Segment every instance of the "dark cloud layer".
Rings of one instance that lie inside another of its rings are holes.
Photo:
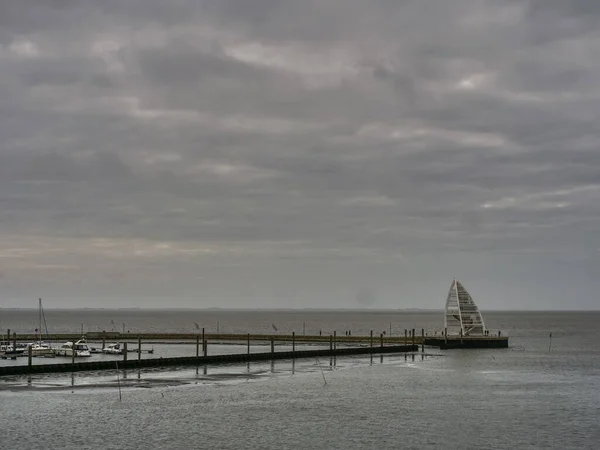
[[[452,276],[460,277],[484,308],[598,308],[594,297],[599,263],[600,155],[596,117],[599,111],[600,3],[591,1],[441,0],[371,1],[211,0],[70,2],[72,1],[5,1],[0,4],[0,264],[2,305],[17,306],[43,295],[60,306],[134,305],[165,306],[161,297],[175,298],[168,306],[315,307],[441,307]]]

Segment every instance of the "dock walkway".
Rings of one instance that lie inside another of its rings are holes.
[[[19,375],[39,373],[51,373],[125,369],[176,366],[191,366],[228,364],[260,361],[326,357],[372,354],[414,352],[419,350],[418,345],[395,345],[391,346],[373,346],[347,347],[319,350],[311,350],[253,353],[203,356],[120,360],[64,363],[60,364],[26,365],[0,367],[0,376]]]

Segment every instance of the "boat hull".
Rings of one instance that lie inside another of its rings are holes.
[[[73,355],[73,350],[71,349],[66,349],[60,348],[55,350],[55,352],[54,352],[56,356],[67,356],[72,357]],[[90,357],[92,354],[88,351],[76,351],[75,357]]]

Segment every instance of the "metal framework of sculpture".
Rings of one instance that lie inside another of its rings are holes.
[[[447,334],[452,335],[462,334],[463,336],[486,335],[486,330],[483,318],[471,296],[461,283],[455,278],[451,285],[446,302],[445,315],[445,327]]]

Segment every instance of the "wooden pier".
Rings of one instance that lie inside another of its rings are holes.
[[[101,342],[102,348],[109,342],[120,342],[123,346],[123,360],[106,360],[82,362],[73,358],[70,363],[32,364],[31,353],[22,355],[28,358],[28,365],[0,366],[0,376],[39,373],[109,370],[117,367],[130,368],[238,363],[254,361],[383,353],[390,353],[424,351],[425,346],[433,346],[443,349],[504,348],[508,347],[508,337],[499,335],[469,336],[429,335],[421,328],[419,337],[415,329],[405,329],[403,335],[392,336],[381,333],[377,336],[371,331],[368,336],[352,336],[349,331],[343,335],[332,334],[326,335],[266,334],[257,334],[207,333],[202,329],[195,333],[144,333],[92,332],[86,333],[85,337],[91,347],[92,342]],[[149,358],[141,359],[141,352],[153,353],[151,349],[143,349],[143,345],[162,344],[196,344],[196,356],[187,357]],[[235,343],[247,345],[247,352],[242,354],[208,356],[207,347],[209,342],[213,344]],[[83,337],[78,333],[48,335],[47,340],[55,342],[74,341]],[[29,342],[35,339],[35,335],[11,335],[9,331],[8,336],[14,347],[19,342]],[[258,353],[250,353],[251,342],[262,344],[270,342],[270,352]],[[313,349],[297,351],[296,344],[311,345],[328,345],[330,349]],[[283,343],[292,346],[292,350],[276,352],[274,347]],[[138,353],[137,358],[128,359],[127,354],[131,352]],[[128,347],[137,344],[136,348]]]
[[[295,359],[373,354],[384,354],[410,352],[418,351],[419,345],[366,346],[333,348],[321,350],[298,350],[275,352],[272,344],[270,352],[221,355],[164,358],[130,359],[103,361],[78,362],[53,364],[8,366],[0,367],[0,376],[19,375],[41,373],[54,373],[122,369],[131,369],[174,366],[195,366],[240,363],[259,361]]]
[[[426,337],[424,341],[424,345],[438,347],[443,350],[450,349],[471,349],[508,348],[508,337],[504,336],[470,336],[466,337],[454,336],[449,336],[445,337],[441,336]]]
[[[126,342],[136,344],[140,338],[146,344],[185,342],[195,341],[199,337],[213,343],[222,342],[245,342],[248,338],[252,341],[261,341],[292,342],[310,344],[328,343],[332,338],[336,343],[357,344],[369,344],[371,340],[376,344],[382,341],[386,344],[422,343],[422,337],[415,333],[414,340],[410,329],[403,335],[392,336],[381,334],[361,336],[333,334],[313,335],[303,335],[294,333],[288,334],[252,334],[228,333],[150,333],[90,332],[83,334],[88,342]],[[57,333],[48,335],[45,339],[54,343],[78,340],[82,337],[82,333]],[[10,338],[10,342],[31,342],[39,338],[32,334],[20,334]]]

